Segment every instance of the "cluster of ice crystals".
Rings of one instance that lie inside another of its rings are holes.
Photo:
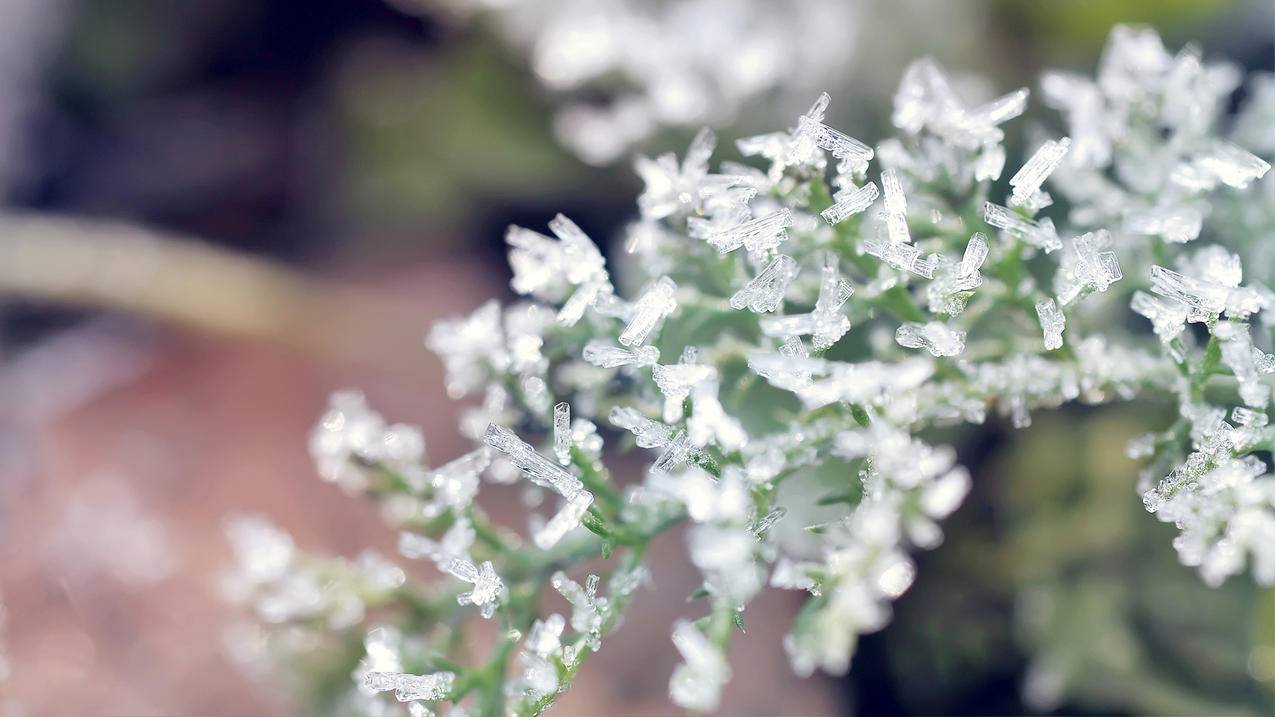
[[[1036,301],[1035,309],[1039,319],[1044,339],[1045,350],[1055,350],[1063,347],[1063,334],[1066,323],[1066,318],[1057,305],[1053,298]]]
[[[1050,140],[1043,144],[1009,181],[1013,189],[1010,199],[1010,206],[1023,206],[1032,211],[1041,209],[1052,203],[1052,199],[1040,189],[1046,178],[1059,166],[1070,147],[1070,139],[1065,137],[1059,140]]]
[[[220,588],[224,596],[234,603],[250,606],[263,622],[277,624],[311,620],[321,621],[333,629],[344,629],[361,621],[365,614],[365,598],[385,595],[402,585],[405,579],[404,571],[370,551],[365,551],[354,564],[343,560],[321,561],[309,560],[298,553],[290,536],[259,516],[236,516],[227,520],[226,532],[238,562],[238,570],[223,576]]]
[[[342,391],[331,396],[328,409],[311,432],[309,440],[310,453],[322,478],[353,492],[367,487],[369,469],[380,466],[400,472],[406,477],[420,477],[425,454],[425,442],[419,428],[402,424],[387,425],[382,416],[368,408],[364,396],[356,391]]]
[[[998,126],[1024,112],[1029,92],[1025,87],[972,108],[965,107],[942,69],[931,58],[923,58],[911,64],[905,72],[894,99],[893,125],[912,136],[925,130],[959,147],[970,148],[984,147],[998,144],[1004,137]]]
[[[986,236],[979,232],[975,232],[967,243],[960,264],[954,264],[949,260],[940,264],[936,277],[927,288],[927,300],[931,312],[953,316],[959,315],[965,308],[972,291],[982,285],[983,279],[980,269],[988,256],[989,248]]]
[[[590,364],[603,368],[617,368],[627,366],[651,366],[659,360],[659,351],[653,346],[639,346],[633,350],[611,345],[602,341],[591,341],[583,350],[582,357]]]
[[[637,350],[646,342],[652,332],[663,318],[678,308],[675,296],[677,285],[667,277],[662,277],[646,288],[632,309],[632,316],[618,339],[621,344]]]
[[[1225,322],[1215,325],[1213,332],[1221,341],[1221,356],[1224,363],[1230,367],[1237,381],[1241,400],[1250,407],[1265,408],[1270,401],[1272,387],[1262,377],[1275,373],[1275,355],[1264,352],[1253,345],[1248,325],[1243,323]]]
[[[1060,270],[1055,278],[1055,287],[1059,302],[1064,306],[1070,304],[1087,292],[1092,291],[1104,292],[1123,276],[1115,252],[1105,249],[1112,243],[1109,231],[1101,229],[1077,236],[1070,240],[1070,249],[1063,254]]]
[[[831,98],[826,92],[821,94],[807,113],[798,118],[797,126],[787,132],[780,132],[739,139],[737,143],[739,150],[746,156],[761,156],[771,162],[769,174],[772,181],[778,181],[789,168],[811,168],[822,171],[826,160],[822,152],[827,152],[840,161],[838,170],[845,174],[862,174],[875,152],[865,144],[834,129],[823,122]]]
[[[989,225],[1003,230],[1006,234],[1024,241],[1049,253],[1061,248],[1062,244],[1051,219],[1046,218],[1036,221],[1027,218],[1008,208],[987,201],[984,208],[984,220]]]
[[[935,522],[954,511],[969,490],[970,478],[964,469],[954,465],[954,452],[949,448],[934,448],[923,444],[902,431],[878,422],[868,429],[843,432],[836,437],[837,452],[850,459],[867,459],[861,477],[865,484],[865,497],[845,519],[823,529],[824,556],[819,581],[809,578],[813,565],[787,562],[771,583],[816,592],[824,597],[818,610],[805,613],[784,643],[796,672],[807,675],[817,668],[840,674],[848,668],[858,635],[880,629],[889,618],[889,602],[907,590],[915,575],[915,566],[903,550],[908,543],[927,549],[940,543],[942,534]]]
[[[764,111],[766,99],[781,92],[806,91],[842,74],[855,47],[860,7],[832,0],[686,0],[675,3],[654,3],[643,0],[612,0],[584,3],[573,0],[446,0],[445,4],[483,15],[483,26],[493,28],[526,57],[526,63],[540,83],[557,96],[559,107],[554,118],[555,134],[564,145],[588,164],[609,164],[625,158],[633,148],[671,128],[696,127],[707,123],[728,125],[745,106],[752,112]]]
[[[579,479],[552,461],[544,457],[510,431],[499,425],[491,424],[484,436],[484,440],[488,445],[504,454],[535,485],[550,489],[559,494],[565,502],[560,510],[532,537],[538,548],[547,549],[558,543],[570,530],[580,526],[582,517],[592,503],[594,498]]]
[[[908,348],[923,348],[935,357],[949,357],[959,355],[965,348],[965,331],[952,328],[941,322],[929,322],[924,324],[906,323],[899,326],[895,333],[895,340],[901,346]]]
[[[863,212],[873,204],[879,196],[878,188],[874,183],[869,182],[860,187],[848,187],[840,190],[833,196],[834,204],[820,213],[829,224],[838,224],[857,214]]]
[[[792,225],[792,216],[790,210],[782,209],[772,213],[744,221],[736,225],[723,228],[710,234],[706,238],[709,244],[723,254],[731,252],[742,247],[752,253],[761,253],[777,248],[787,237],[785,230]]]
[[[573,607],[570,623],[573,630],[583,636],[587,647],[596,652],[601,646],[603,625],[609,613],[610,605],[608,598],[597,595],[599,576],[591,574],[587,577],[585,587],[567,577],[562,571],[552,575],[551,584]]]
[[[1268,175],[1269,131],[1275,84],[1259,84],[1230,134],[1221,129],[1239,74],[1230,66],[1205,63],[1192,47],[1171,55],[1151,31],[1122,28],[1113,33],[1096,79],[1051,73],[1040,89],[1066,118],[1065,137],[1044,142],[1009,180],[1010,194],[987,201],[1006,164],[1003,124],[1025,111],[1027,89],[967,105],[934,61],[913,62],[900,82],[892,119],[902,134],[871,147],[829,126],[827,93],[787,130],[741,139],[738,148],[770,165],[713,164],[714,134],[701,130],[685,154],[636,160],[645,188],[623,242],[636,295],[619,296],[597,244],[564,216],[548,223],[553,236],[515,227],[507,235],[517,305],[485,304],[471,315],[437,324],[425,341],[444,361],[449,394],[482,398],[462,411],[462,433],[480,446],[441,466],[429,468],[419,430],[387,423],[355,393],[338,394],[310,438],[322,477],[373,496],[400,532],[399,551],[470,585],[456,600],[491,618],[500,604],[509,607],[497,657],[516,660],[500,694],[511,717],[540,713],[568,686],[582,662],[619,624],[622,609],[645,575],[640,556],[648,540],[685,518],[687,556],[701,574],[708,612],[699,622],[677,622],[673,641],[684,659],[670,679],[670,695],[684,709],[714,710],[731,672],[725,661],[733,622],[766,584],[816,595],[784,643],[796,672],[847,670],[859,635],[882,627],[916,575],[912,554],[941,542],[939,522],[959,506],[971,484],[953,449],[920,441],[923,430],[1002,415],[1023,428],[1037,409],[1163,394],[1181,402],[1180,423],[1132,445],[1130,453],[1164,467],[1189,450],[1186,460],[1153,485],[1150,469],[1140,484],[1148,510],[1181,530],[1174,548],[1213,585],[1250,565],[1259,582],[1275,582],[1275,480],[1260,457],[1275,435],[1267,420],[1275,367],[1270,341],[1275,294],[1264,286],[1272,253],[1244,243],[1270,229],[1262,207],[1237,191]],[[374,553],[349,561],[305,557],[281,532],[249,521],[231,530],[243,566],[226,591],[268,622],[349,630],[377,607],[435,598]],[[372,630],[355,674],[363,707],[402,710],[375,694],[394,689],[416,715],[451,691],[450,673],[411,675],[451,653],[425,637]],[[529,481],[523,500],[534,510],[550,491],[561,499],[551,519],[532,511],[530,546],[490,524],[477,503],[481,475],[500,482]],[[655,455],[641,482],[620,491],[602,465],[601,415]],[[819,499],[822,506],[845,506],[835,519],[784,497],[824,488],[814,474],[833,456],[859,484]],[[527,614],[522,606],[547,580],[572,606],[570,617]],[[599,554],[607,565],[620,553],[605,597],[596,574],[577,584],[563,572]],[[472,613],[444,592],[447,626]],[[1119,336],[1128,308],[1152,322]],[[502,426],[516,426],[545,452]],[[1248,286],[1237,251],[1247,251]],[[1136,269],[1149,256],[1164,265]]]
[[[1266,464],[1254,455],[1236,457],[1236,453],[1251,450],[1249,431],[1266,425],[1266,415],[1241,409],[1234,413],[1235,427],[1213,414],[1198,415],[1193,433],[1196,448],[1184,462],[1143,494],[1144,505],[1162,521],[1174,523],[1181,532],[1173,542],[1182,562],[1198,569],[1205,582],[1215,586],[1244,569],[1246,559],[1251,559],[1254,578],[1263,585],[1275,584],[1275,475],[1267,474]]]
[[[796,261],[791,257],[780,254],[773,259],[762,271],[731,296],[729,303],[735,309],[747,308],[753,312],[762,313],[773,312],[782,305],[787,288],[799,271]]]
[[[582,318],[587,308],[600,298],[613,293],[602,255],[595,243],[572,221],[559,213],[548,225],[558,241],[531,230],[511,225],[505,237],[510,247],[509,262],[514,274],[511,284],[516,292],[547,300],[566,299],[557,315],[557,320],[564,325],[574,325]]]
[[[394,691],[396,699],[401,702],[426,701],[437,701],[446,697],[451,691],[456,675],[451,672],[438,672],[425,675],[415,675],[406,673],[386,672],[369,672],[363,676],[363,686],[374,692]]]
[[[730,679],[731,671],[719,649],[692,623],[683,620],[676,623],[673,630],[673,642],[684,661],[676,668],[670,680],[669,693],[674,703],[683,708],[703,712],[715,711],[719,704],[722,687]]]

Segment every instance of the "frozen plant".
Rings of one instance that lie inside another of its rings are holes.
[[[391,715],[405,699],[411,714],[536,716],[551,706],[616,630],[630,601],[643,598],[645,549],[656,535],[687,522],[687,553],[704,583],[670,634],[682,662],[669,677],[669,697],[685,710],[714,711],[733,677],[726,651],[753,598],[768,587],[810,593],[783,646],[796,673],[849,670],[858,635],[881,628],[917,575],[912,555],[942,542],[941,522],[959,507],[972,482],[951,447],[931,444],[931,428],[1004,416],[1016,427],[1030,425],[1032,412],[1074,401],[1095,404],[1157,394],[1179,405],[1177,422],[1134,446],[1147,465],[1138,486],[1148,510],[1179,529],[1173,548],[1212,585],[1248,569],[1261,584],[1275,583],[1275,478],[1261,455],[1275,444],[1268,414],[1275,377],[1269,274],[1245,274],[1254,238],[1275,230],[1275,196],[1266,159],[1274,97],[1265,78],[1234,122],[1223,111],[1241,77],[1230,65],[1205,62],[1192,47],[1171,55],[1148,29],[1117,27],[1093,79],[1051,72],[1040,83],[1046,103],[1062,111],[1062,121],[1002,185],[1005,134],[1028,105],[1027,87],[985,102],[961,96],[936,62],[920,59],[902,77],[892,117],[899,134],[870,146],[839,130],[826,93],[787,129],[738,140],[740,151],[757,162],[711,164],[713,133],[698,134],[686,158],[639,162],[646,187],[617,272],[584,230],[560,216],[549,224],[556,238],[516,226],[507,234],[517,305],[489,304],[433,328],[426,341],[446,366],[449,393],[477,401],[463,412],[461,433],[477,443],[470,454],[431,468],[419,430],[386,422],[355,393],[338,393],[310,439],[322,477],[377,500],[400,535],[401,558],[429,561],[449,576],[421,583],[381,558],[350,562],[308,557],[280,532],[255,518],[230,524],[243,568],[227,582],[228,593],[254,611],[284,648],[335,632],[344,644],[365,644],[346,697],[353,710]],[[526,526],[495,526],[478,502],[486,483],[522,479],[532,499]],[[603,464],[604,444],[649,450],[650,468],[632,479],[614,479]],[[474,615],[497,626],[495,645],[475,663],[464,661],[461,627]],[[821,495],[817,512],[791,496]],[[830,463],[841,478],[830,482],[815,469]],[[586,560],[601,574],[580,574]]]

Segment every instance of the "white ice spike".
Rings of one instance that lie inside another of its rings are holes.
[[[755,277],[731,297],[729,303],[735,309],[748,309],[757,313],[766,313],[775,311],[782,304],[786,290],[799,271],[797,263],[792,257],[781,254],[776,257]]]
[[[660,320],[675,310],[677,306],[675,295],[677,288],[675,283],[667,277],[662,277],[644,291],[634,307],[632,318],[619,337],[620,344],[631,347],[637,347],[644,344]]]

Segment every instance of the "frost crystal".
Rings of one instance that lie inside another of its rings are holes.
[[[351,560],[303,554],[286,534],[254,518],[228,525],[240,566],[221,583],[225,596],[253,613],[273,641],[319,653],[364,633],[364,653],[336,705],[366,714],[402,714],[382,692],[396,691],[415,717],[455,691],[460,703],[438,708],[450,717],[499,708],[509,717],[533,717],[551,707],[613,630],[646,574],[643,559],[656,536],[685,522],[685,552],[702,577],[703,619],[675,624],[674,642],[683,659],[670,680],[670,695],[684,709],[716,709],[731,671],[725,659],[746,605],[767,585],[810,593],[783,644],[795,672],[847,670],[859,635],[881,628],[917,576],[914,555],[943,541],[942,521],[960,506],[972,483],[952,448],[921,440],[954,424],[982,424],[994,410],[1024,428],[1035,412],[1065,405],[1166,397],[1180,409],[1172,427],[1132,441],[1128,454],[1148,462],[1138,486],[1148,510],[1180,531],[1172,546],[1211,585],[1248,569],[1259,583],[1275,584],[1275,477],[1269,473],[1275,294],[1270,288],[1275,251],[1256,239],[1269,235],[1275,82],[1260,79],[1236,116],[1230,99],[1242,75],[1189,47],[1173,55],[1149,29],[1117,28],[1094,78],[1050,72],[1040,83],[1045,103],[1062,110],[1066,137],[1045,142],[1009,179],[1010,195],[987,201],[1006,165],[1005,123],[1025,111],[1027,89],[967,104],[936,62],[911,63],[899,84],[891,120],[900,131],[871,148],[826,124],[831,99],[825,94],[789,129],[738,140],[739,149],[770,164],[713,163],[714,134],[701,130],[685,153],[635,161],[644,186],[635,220],[619,237],[634,294],[619,294],[598,246],[561,215],[549,223],[550,236],[513,226],[506,236],[517,304],[490,303],[433,327],[425,343],[444,361],[448,394],[477,397],[462,410],[461,433],[479,447],[432,468],[419,429],[386,421],[355,392],[338,393],[309,438],[321,477],[373,499],[399,534],[398,553],[437,564],[445,586],[422,584],[371,551]],[[650,25],[607,22],[625,3],[569,3],[597,23],[584,33],[547,40],[535,65],[565,87],[613,61],[592,53],[629,48],[608,28]],[[656,113],[643,95],[572,115],[583,145],[627,147]],[[720,99],[659,52],[640,52],[660,79],[655,104],[715,111]],[[639,482],[619,486],[603,464],[602,415],[652,454]],[[477,501],[486,481],[515,484],[522,475],[529,542],[493,521]],[[473,666],[452,668],[475,640],[459,630],[504,606],[492,653]],[[548,578],[572,606],[570,616],[536,613]],[[717,28],[716,2],[694,1],[683,26]],[[604,595],[597,574],[576,583],[566,576],[586,563],[611,572]],[[748,67],[773,66],[742,48],[722,46],[711,56],[749,57]],[[638,41],[668,50],[658,33],[638,32]],[[438,666],[453,672],[411,675]]]
[[[652,346],[640,346],[632,350],[617,347],[601,341],[591,341],[584,348],[582,357],[589,363],[602,368],[617,368],[625,366],[650,366],[657,362],[659,357],[659,350]]]
[[[715,710],[719,704],[721,689],[730,678],[730,670],[723,657],[714,645],[691,622],[679,621],[673,628],[673,642],[685,661],[676,668],[670,681],[670,695],[675,704],[686,709],[707,712]]]
[[[902,325],[896,330],[895,339],[899,345],[909,348],[923,348],[936,357],[959,355],[965,348],[965,331],[955,330],[940,322],[931,322],[924,324],[911,323]]]
[[[631,347],[639,347],[645,343],[649,336],[661,319],[674,311],[677,305],[674,295],[677,288],[675,282],[663,276],[646,289],[636,303],[631,319],[619,337],[620,344]]]
[[[1056,169],[1070,148],[1070,138],[1065,138],[1045,142],[1009,181],[1013,190],[1010,200],[1010,206],[1024,206],[1038,210],[1051,202],[1040,190],[1046,178]]]
[[[786,290],[799,271],[797,264],[791,257],[781,254],[776,257],[755,277],[731,297],[729,303],[734,309],[742,309],[746,307],[750,310],[759,313],[773,312],[782,304]]]
[[[837,342],[850,329],[850,322],[844,313],[843,307],[854,291],[853,287],[841,277],[836,254],[828,252],[824,257],[819,295],[812,315],[813,321],[813,343],[816,351],[823,351]]]
[[[1035,307],[1044,337],[1044,345],[1046,350],[1054,350],[1063,347],[1063,332],[1065,328],[1066,319],[1053,299],[1045,299],[1036,302]]]
[[[1002,229],[1008,234],[1050,253],[1063,246],[1050,219],[1044,218],[1038,222],[1027,219],[1010,209],[987,201],[985,205],[984,219],[989,225]]]
[[[523,471],[528,480],[539,486],[551,489],[560,495],[566,502],[556,515],[533,536],[538,548],[545,549],[553,546],[569,531],[579,526],[584,514],[592,503],[594,496],[586,490],[580,480],[542,455],[505,428],[492,423],[484,436],[484,442],[505,454],[513,464]]]
[[[737,225],[715,232],[707,237],[708,243],[724,255],[743,246],[750,252],[758,253],[773,249],[786,240],[785,229],[792,225],[792,214],[787,208],[773,213],[743,222]]]
[[[1123,278],[1115,251],[1099,251],[1110,244],[1110,235],[1105,229],[1079,235],[1070,241],[1070,250],[1064,254],[1061,269],[1055,280],[1059,301],[1064,305],[1070,304],[1087,291],[1105,292],[1114,282]]]
[[[554,406],[554,424],[553,428],[554,438],[554,451],[560,465],[567,466],[571,463],[570,451],[572,446],[570,407],[567,402],[560,402]]]
[[[364,684],[367,689],[376,692],[394,690],[397,701],[404,702],[411,702],[416,700],[435,701],[445,698],[451,690],[455,679],[455,674],[450,672],[438,672],[426,675],[415,675],[403,673],[379,672],[369,672],[364,677]]]
[[[870,182],[861,187],[841,190],[834,195],[834,204],[820,213],[829,224],[838,224],[855,215],[864,211],[875,202],[879,195],[877,187],[874,183]]]

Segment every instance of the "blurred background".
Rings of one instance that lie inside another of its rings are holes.
[[[217,601],[216,574],[230,563],[220,524],[227,511],[260,511],[277,520],[305,548],[350,556],[369,544],[389,549],[393,538],[370,509],[313,477],[304,437],[332,389],[358,385],[389,418],[423,425],[436,461],[462,450],[437,361],[419,343],[430,322],[508,294],[502,231],[511,222],[538,228],[561,210],[602,244],[636,214],[631,154],[681,151],[700,124],[718,126],[729,158],[731,137],[788,126],[822,88],[833,93],[832,124],[868,141],[886,136],[891,95],[906,62],[925,53],[989,91],[1031,85],[1045,66],[1091,73],[1112,23],[1153,24],[1173,49],[1190,40],[1253,71],[1275,66],[1275,5],[1269,0],[880,1],[608,0],[0,0],[0,656],[0,714],[301,714],[284,689],[243,675],[224,654],[222,633],[234,617]],[[1275,714],[1275,594],[1242,577],[1211,591],[1174,559],[1171,528],[1147,517],[1132,487],[1137,466],[1123,456],[1127,438],[1166,422],[1167,405],[1041,414],[1031,429],[1012,433],[999,421],[952,437],[976,478],[974,495],[948,524],[946,544],[920,558],[919,577],[887,629],[864,640],[847,679],[795,680],[778,645],[798,596],[767,596],[751,616],[724,714]],[[675,659],[666,628],[683,607],[651,594],[638,601],[630,623],[660,625],[646,635],[620,632],[558,714],[667,714],[666,677]],[[674,536],[657,551],[656,580],[674,596],[689,593],[696,579]],[[1057,125],[1038,105],[1024,122]]]

